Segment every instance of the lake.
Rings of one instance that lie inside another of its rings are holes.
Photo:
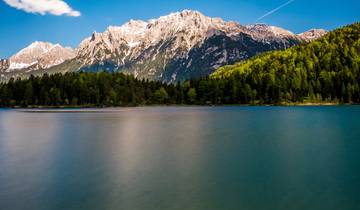
[[[360,210],[360,106],[332,106],[330,107],[165,107],[127,108],[96,110],[65,110],[65,112],[30,112],[6,109],[0,110],[0,210],[7,210],[96,210],[163,210],[306,210]]]

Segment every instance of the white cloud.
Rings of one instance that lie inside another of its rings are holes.
[[[42,15],[49,14],[55,15],[58,16],[64,15],[68,16],[77,17],[81,15],[80,11],[73,10],[67,3],[62,0],[5,0],[3,1],[9,5],[9,6],[31,13],[38,13]]]

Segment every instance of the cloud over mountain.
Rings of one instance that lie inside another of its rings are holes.
[[[4,2],[10,6],[20,10],[22,10],[29,13],[37,13],[42,15],[49,14],[55,15],[58,16],[64,15],[68,16],[77,17],[81,15],[81,13],[80,12],[73,9],[65,2],[61,0],[4,0]]]

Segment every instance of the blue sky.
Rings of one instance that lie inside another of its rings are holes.
[[[0,58],[6,58],[36,40],[57,43],[68,46],[76,47],[83,39],[91,35],[93,31],[103,32],[109,25],[120,25],[131,19],[141,19],[145,20],[185,9],[197,10],[210,17],[220,17],[226,20],[233,20],[244,24],[255,23],[258,19],[272,10],[288,2],[288,4],[275,12],[259,21],[265,23],[282,27],[297,33],[313,28],[322,28],[330,30],[340,26],[360,21],[360,0],[344,0],[340,1],[330,0],[234,0],[119,0],[54,0],[56,5],[45,4],[49,0],[0,0]],[[45,3],[36,5],[40,1]]]

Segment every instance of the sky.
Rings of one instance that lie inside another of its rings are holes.
[[[197,10],[210,17],[220,17],[227,21],[232,20],[243,24],[264,23],[281,27],[296,33],[300,33],[313,28],[322,28],[328,30],[332,30],[338,27],[360,21],[360,0],[344,0],[340,1],[330,0],[135,0],[18,0],[0,0],[0,58],[7,58],[35,41],[45,41],[75,47],[85,38],[90,36],[93,31],[103,32],[110,25],[121,25],[131,19],[147,20],[185,9]]]

